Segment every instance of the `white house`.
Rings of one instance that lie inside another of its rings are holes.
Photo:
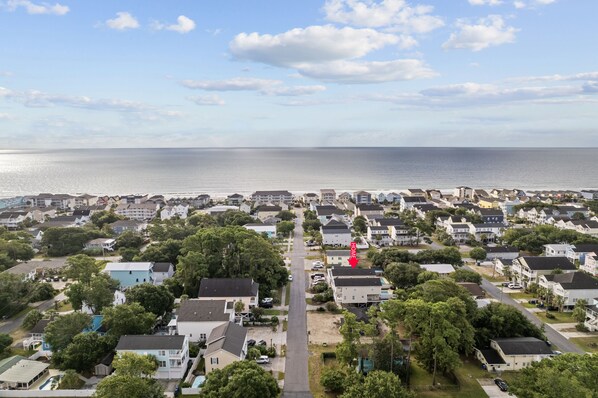
[[[234,322],[235,317],[234,308],[227,308],[228,304],[226,300],[203,300],[191,299],[181,301],[180,307],[177,309],[176,320],[176,330],[179,335],[185,335],[192,342],[206,342],[212,331],[217,327],[230,322]]]
[[[247,353],[247,329],[231,322],[228,322],[213,329],[207,340],[207,346],[204,354],[206,375],[216,369],[221,369],[234,362],[244,360]]]
[[[401,196],[400,203],[400,211],[402,211],[411,210],[415,204],[422,204],[427,203],[426,198],[422,196]]]
[[[586,308],[586,319],[584,325],[590,330],[588,331],[594,332],[598,331],[598,298],[595,298],[587,303],[590,304]]]
[[[250,278],[203,278],[200,283],[198,298],[200,300],[224,300],[228,303],[240,301],[244,303],[244,309],[243,313],[248,313],[250,309],[259,305],[259,284],[255,282]]]
[[[32,218],[30,212],[20,211],[14,211],[12,212],[4,212],[0,213],[0,226],[3,226],[9,229],[14,229],[18,227],[22,223],[26,220]]]
[[[598,279],[584,272],[569,272],[571,273],[541,275],[539,279],[539,285],[551,291],[555,297],[559,297],[563,299],[562,307],[569,308],[574,307],[576,302],[582,299],[590,303],[594,298],[598,297]]]
[[[263,205],[257,208],[257,218],[262,222],[267,219],[271,217],[275,217],[279,214],[278,213],[282,211],[282,207],[281,206],[273,205]]]
[[[460,223],[456,224],[452,223],[447,225],[446,231],[452,238],[456,243],[465,243],[469,239],[470,231],[470,225],[472,224],[466,223]]]
[[[544,245],[545,250],[544,251],[545,256],[557,256],[562,257],[566,256],[567,252],[571,247],[571,245],[567,244],[548,244]]]
[[[147,221],[152,219],[156,216],[159,205],[155,203],[149,202],[144,202],[142,203],[131,203],[121,204],[115,209],[115,213],[130,219],[143,221]]]
[[[343,223],[335,220],[330,220],[326,225],[322,225],[320,229],[321,232],[323,245],[338,246],[343,246],[341,247],[349,246],[352,240],[351,236],[351,232],[347,226]]]
[[[533,363],[553,356],[554,354],[551,348],[543,341],[533,337],[515,337],[513,338],[498,338],[491,340],[489,349],[475,349],[478,360],[485,365],[487,370],[492,372],[509,370],[511,371],[520,370],[529,366]]]
[[[569,260],[573,262],[577,261],[582,265],[585,261],[585,256],[591,253],[598,253],[598,244],[575,244],[577,245],[572,245],[568,248],[566,256]]]
[[[350,250],[326,250],[326,264],[333,266],[350,266],[348,261],[350,257]]]
[[[385,246],[389,245],[392,241],[391,234],[390,236],[389,228],[384,226],[367,226],[367,238],[370,243],[374,243],[380,246]]]
[[[336,193],[334,189],[321,189],[320,192],[320,199],[321,203],[333,203],[336,199]]]
[[[251,198],[253,202],[261,204],[274,203],[280,204],[281,203],[290,204],[293,200],[293,194],[287,191],[257,191],[252,194]]]
[[[188,214],[189,206],[187,205],[179,204],[174,206],[166,206],[160,211],[161,220],[169,220],[177,216],[181,219],[186,219]]]
[[[447,275],[451,273],[456,272],[455,271],[454,267],[450,264],[420,264],[421,268],[427,271],[435,272],[441,275]]]
[[[503,259],[508,260],[506,259],[512,260],[519,257],[519,248],[512,246],[499,246],[491,247],[487,246],[482,248],[487,252],[486,260],[493,260],[497,258]]]
[[[343,268],[333,268],[328,270],[328,281],[330,286],[333,291],[335,302],[340,305],[345,304],[362,305],[366,305],[379,302],[382,289],[382,282],[380,276],[377,275],[373,269],[366,269],[342,267]]]
[[[147,227],[147,222],[135,220],[119,220],[115,222],[108,225],[111,226],[110,227],[115,234],[119,235],[127,231],[132,231],[138,233],[142,233]]]
[[[585,255],[585,257],[584,261],[580,266],[580,270],[584,271],[594,276],[598,276],[598,256],[596,252],[592,252],[594,253],[589,253]]]
[[[174,267],[172,263],[166,262],[157,262],[153,264],[153,277],[155,285],[161,285],[164,281],[166,279],[170,278],[174,276]]]
[[[155,356],[158,362],[158,369],[153,377],[157,379],[179,380],[184,376],[189,359],[188,340],[187,336],[183,335],[124,335],[120,337],[116,350],[118,356],[124,353],[130,352],[142,355],[151,355]]]
[[[262,224],[255,223],[251,223],[249,224],[245,224],[243,227],[249,230],[255,231],[259,234],[265,233],[268,237],[269,238],[275,237],[276,235],[276,226],[274,225]]]
[[[355,216],[362,216],[366,218],[377,218],[382,217],[384,213],[384,209],[381,205],[373,204],[357,204],[356,209]]]
[[[525,287],[531,283],[539,283],[539,277],[542,275],[546,275],[551,274],[554,270],[559,269],[564,273],[575,272],[576,268],[574,264],[569,261],[566,257],[545,257],[521,256],[512,261],[512,272],[514,279]]]
[[[113,251],[117,240],[110,238],[97,238],[87,242],[83,247],[87,250],[94,250]]]
[[[356,204],[371,204],[372,202],[372,197],[371,193],[364,191],[358,191],[354,192],[353,197],[355,201]]]
[[[305,204],[316,203],[319,201],[318,195],[315,193],[305,193],[303,196],[303,201]]]

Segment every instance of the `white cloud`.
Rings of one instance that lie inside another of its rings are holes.
[[[169,25],[163,24],[159,22],[153,22],[152,28],[159,30],[168,30],[177,32],[183,34],[188,33],[195,29],[196,25],[193,20],[181,14],[177,19],[177,23]]]
[[[63,15],[67,14],[70,10],[68,6],[62,5],[58,3],[52,4],[44,2],[42,3],[34,3],[30,1],[26,0],[8,0],[6,3],[6,8],[10,11],[15,11],[16,9],[21,7],[25,9],[28,14],[34,14]]]
[[[519,0],[515,0],[513,3],[514,7],[518,9],[529,8],[534,8],[538,7],[552,4],[556,2],[558,0],[531,0],[527,1]]]
[[[287,96],[296,96],[309,95],[324,91],[326,88],[320,85],[300,86],[285,86],[282,81],[278,80],[238,77],[225,80],[205,80],[203,81],[189,80],[182,81],[181,84],[186,87],[192,89],[199,89],[209,91],[253,91],[258,92],[264,95]]]
[[[479,19],[477,24],[469,24],[464,20],[458,20],[457,25],[459,31],[451,34],[449,39],[441,46],[445,49],[468,49],[474,51],[479,51],[486,48],[514,42],[519,29],[507,25],[501,16],[497,15],[491,15],[486,18]]]
[[[277,35],[250,33],[238,34],[230,44],[231,53],[238,58],[276,66],[296,69],[301,75],[327,81],[335,81],[341,83],[375,83],[396,80],[406,80],[430,77],[436,74],[421,61],[412,59],[404,59],[385,61],[360,61],[356,60],[387,45],[410,46],[414,44],[409,37],[379,32],[371,28],[358,29],[347,27],[339,28],[329,25],[294,29]]]
[[[501,0],[469,0],[469,2],[471,5],[482,6],[486,5],[491,6],[497,6],[503,4],[503,1]]]
[[[140,27],[138,20],[128,12],[116,12],[116,18],[107,20],[106,22],[106,26],[112,29],[119,30],[136,29]]]
[[[522,81],[526,82],[547,81],[598,81],[598,70],[593,72],[585,72],[574,74],[566,75],[556,74],[552,75],[534,76],[520,77],[508,79],[508,81],[520,82]]]
[[[0,77],[9,77],[13,76],[13,73],[9,71],[0,71]]]
[[[205,106],[220,106],[225,105],[225,101],[220,97],[217,95],[204,95],[200,96],[191,96],[186,98],[198,105]]]
[[[514,0],[513,4],[516,9],[522,9],[526,7],[526,4],[522,1],[517,1],[519,0],[515,1]]]
[[[11,120],[15,118],[10,114],[6,113],[1,113],[0,111],[0,121],[5,120]]]
[[[384,27],[390,28],[396,31],[406,33],[427,33],[445,25],[443,21],[439,16],[429,15],[433,12],[434,7],[427,5],[423,5],[411,6],[406,0],[382,0],[378,1],[372,0],[361,1],[355,0],[327,0],[323,8],[327,20],[334,22],[358,26],[377,28]]]

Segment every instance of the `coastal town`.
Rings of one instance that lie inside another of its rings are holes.
[[[338,191],[328,188],[302,193],[277,190],[188,197],[141,194],[108,195],[43,193],[0,199],[0,397],[125,397],[130,389],[147,389],[147,396],[235,396],[230,392],[253,388],[262,397],[366,397],[365,386],[378,384],[404,391],[404,397],[562,396],[574,384],[592,396],[598,389],[594,357],[598,350],[598,189],[561,190],[485,189],[460,186],[450,189],[409,188],[392,191]],[[557,372],[573,367],[583,370],[547,384],[536,372]]]

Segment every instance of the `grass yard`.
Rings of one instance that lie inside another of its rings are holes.
[[[274,315],[278,316],[279,315],[287,315],[289,311],[285,310],[269,309],[264,309],[264,315],[272,316]]]
[[[584,350],[588,352],[598,353],[598,334],[597,336],[589,337],[576,338],[572,338],[569,340],[573,342],[576,344]]]
[[[523,299],[527,300],[537,298],[534,294],[522,292],[518,292],[520,293],[508,293],[511,298],[516,299]]]
[[[287,285],[285,293],[285,305],[290,305],[291,293],[291,288],[290,284],[288,285]]]
[[[478,378],[482,378],[489,377],[487,372],[481,369],[481,366],[478,361],[472,358],[461,358],[463,362],[462,366],[454,372],[461,384],[460,390],[451,390],[445,391],[441,390],[423,391],[417,391],[415,396],[425,398],[434,398],[438,397],[449,398],[482,398],[487,397],[487,395],[477,381]],[[412,367],[413,372],[411,378],[411,386],[419,386],[431,385],[432,376],[415,362],[413,362]],[[437,376],[437,382],[441,384],[453,384],[450,380],[442,376]]]
[[[572,318],[572,312],[557,312],[551,311],[550,313],[556,317],[554,319],[550,319],[546,317],[546,312],[539,312],[535,314],[538,318],[547,323],[573,323],[577,322]]]
[[[282,325],[283,325],[282,327],[282,331],[285,332],[288,330],[288,322],[285,318],[285,320],[283,320]]]
[[[58,312],[62,312],[73,311],[73,309],[72,304],[67,300],[63,300],[65,301],[61,301],[59,305],[57,310]]]
[[[336,394],[328,393],[325,392],[323,387],[319,383],[322,370],[323,370],[324,364],[320,356],[322,352],[334,352],[334,346],[323,347],[318,345],[309,345],[308,348],[309,353],[308,362],[308,371],[310,390],[314,398],[327,398],[336,397]]]

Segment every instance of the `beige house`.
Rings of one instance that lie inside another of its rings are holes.
[[[520,370],[529,366],[533,363],[553,356],[554,354],[550,347],[543,341],[533,337],[517,337],[515,338],[498,338],[490,341],[490,349],[475,349],[477,358],[481,363],[485,365],[488,371],[492,371],[501,372],[507,370],[511,371]]]
[[[217,327],[211,332],[207,341],[207,347],[204,354],[205,364],[205,372],[207,374],[216,369],[221,369],[234,362],[244,360],[247,352],[247,330],[241,326],[230,322]]]
[[[276,217],[281,210],[282,212],[282,208],[281,206],[273,205],[261,205],[257,210],[257,218],[262,222],[267,219],[271,217]]]
[[[348,261],[350,257],[350,250],[326,250],[326,264],[333,266],[350,266]]]

